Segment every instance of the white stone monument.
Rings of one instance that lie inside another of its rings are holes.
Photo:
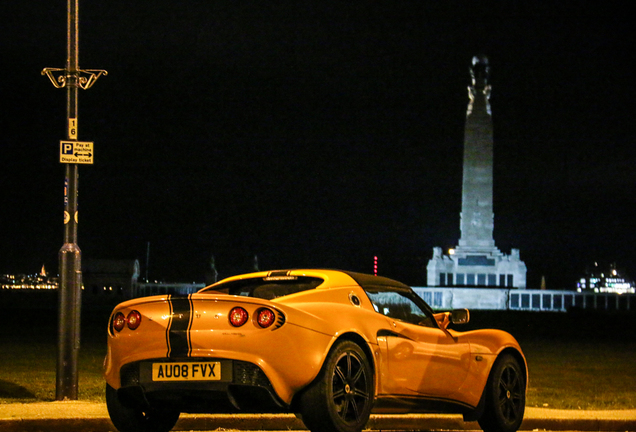
[[[444,255],[439,247],[434,247],[433,256],[427,266],[427,286],[501,287],[526,289],[526,270],[525,262],[520,260],[519,249],[512,249],[510,255],[503,254],[495,245],[493,237],[494,223],[493,200],[493,127],[489,99],[491,87],[488,82],[489,67],[487,57],[473,57],[471,69],[472,85],[468,87],[469,99],[465,129],[464,144],[462,198],[462,210],[460,216],[460,225],[461,235],[458,246],[448,255]]]

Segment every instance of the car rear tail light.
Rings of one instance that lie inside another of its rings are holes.
[[[138,328],[141,323],[141,315],[138,311],[134,310],[128,314],[127,320],[128,328],[132,330],[134,330]]]
[[[119,312],[114,316],[113,321],[113,327],[116,331],[120,332],[124,328],[126,323],[126,319],[123,313]]]
[[[265,328],[269,327],[275,322],[276,316],[274,312],[266,308],[262,308],[257,313],[257,322],[260,327]]]
[[[243,325],[247,322],[249,316],[247,311],[241,307],[234,307],[230,312],[229,317],[229,321],[231,325],[235,327],[239,327]]]

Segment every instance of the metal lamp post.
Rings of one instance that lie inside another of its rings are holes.
[[[78,400],[78,375],[77,370],[80,335],[81,288],[82,283],[81,266],[81,251],[77,243],[78,209],[78,164],[92,163],[92,143],[84,143],[77,141],[78,127],[78,88],[89,89],[99,77],[108,73],[103,70],[79,70],[78,51],[78,31],[79,25],[78,8],[79,0],[67,0],[67,62],[66,69],[46,68],[41,72],[48,77],[56,88],[67,88],[67,141],[60,141],[60,162],[65,163],[64,206],[64,243],[59,252],[59,263],[60,283],[58,295],[58,350],[56,384],[56,400]]]

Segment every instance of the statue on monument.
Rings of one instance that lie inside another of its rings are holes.
[[[468,87],[468,91],[469,101],[467,109],[467,117],[471,115],[473,111],[473,106],[478,92],[481,92],[485,97],[486,112],[490,115],[492,115],[491,109],[489,101],[491,88],[489,83],[490,67],[486,56],[480,55],[482,56],[474,56],[472,60],[472,65],[469,69],[471,77],[472,85]]]

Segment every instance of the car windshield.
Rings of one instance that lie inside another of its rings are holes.
[[[409,323],[429,327],[436,327],[432,314],[428,311],[424,305],[420,306],[412,293],[400,290],[392,290],[384,288],[364,288],[376,311],[388,317]],[[424,303],[422,299],[421,303]]]
[[[304,291],[313,289],[324,282],[320,278],[297,276],[284,276],[282,277],[273,277],[255,278],[232,281],[203,290],[200,292],[211,291],[221,292],[225,294],[252,297],[270,300],[277,298]]]

